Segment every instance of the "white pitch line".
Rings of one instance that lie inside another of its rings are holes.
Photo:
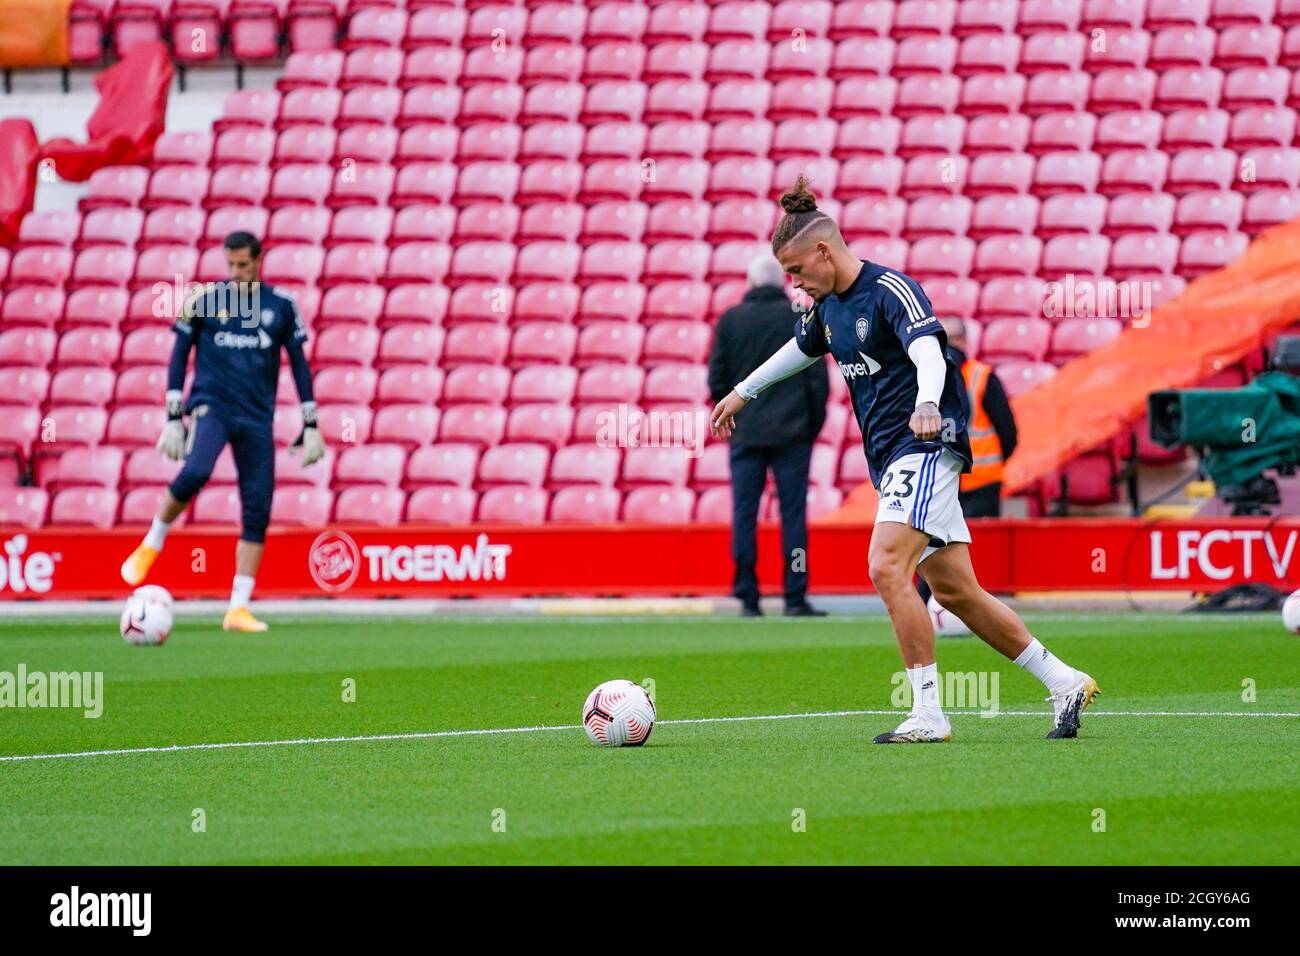
[[[479,729],[312,738],[298,738],[258,741],[202,743],[23,755],[0,755],[0,762],[13,762],[174,752],[380,741],[410,740],[579,730],[582,725],[542,725],[527,727]],[[662,725],[682,725],[867,716],[898,716],[902,711],[895,709],[878,709],[784,714],[674,719],[657,721]],[[1300,718],[1299,712],[1204,712],[1154,711],[1090,711],[1087,716],[1149,717],[1262,718]],[[991,716],[1050,718],[1048,711],[998,711]],[[949,710],[950,716],[982,716],[982,710]]]

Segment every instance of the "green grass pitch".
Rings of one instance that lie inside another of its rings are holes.
[[[973,638],[940,641],[940,671],[998,672],[1001,716],[954,715],[954,742],[938,746],[875,746],[870,739],[901,718],[890,704],[900,663],[887,620],[868,617],[800,621],[681,618],[271,618],[267,635],[224,635],[215,623],[182,618],[164,648],[126,647],[111,620],[11,620],[0,624],[0,671],[104,671],[104,714],[96,720],[61,709],[0,709],[0,756],[31,755],[184,745],[298,741],[284,744],[0,761],[0,864],[292,863],[1179,864],[1300,864],[1300,639],[1284,633],[1276,616],[1030,615],[1033,631],[1062,658],[1094,674],[1103,690],[1076,741],[1044,741],[1051,717],[1040,684]],[[643,749],[603,750],[590,745],[578,724],[581,703],[595,683],[618,677],[655,681],[660,723]],[[891,713],[756,720],[691,720],[865,710]],[[430,737],[434,731],[556,728]],[[420,735],[381,739],[306,743],[301,739]],[[356,701],[344,702],[344,680],[355,680]],[[1255,684],[1255,700],[1242,700],[1246,681]]]

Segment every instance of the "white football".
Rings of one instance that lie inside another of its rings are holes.
[[[931,595],[927,607],[936,635],[953,636],[971,634],[970,630],[961,619],[944,608]]]
[[[173,626],[172,598],[166,590],[156,585],[149,585],[136,590],[127,601],[120,619],[120,634],[127,643],[135,645],[162,645],[167,639]]]
[[[1289,595],[1283,603],[1282,616],[1284,626],[1290,633],[1300,634],[1300,589]]]
[[[656,715],[654,703],[644,688],[628,680],[611,680],[598,685],[587,698],[582,710],[582,722],[588,737],[595,745],[607,747],[639,746],[645,743],[652,731]]]

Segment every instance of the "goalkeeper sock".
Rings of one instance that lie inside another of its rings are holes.
[[[230,611],[239,608],[247,608],[251,601],[251,596],[255,582],[255,577],[248,575],[235,574],[230,603]]]
[[[156,551],[161,551],[167,534],[171,526],[169,522],[162,521],[159,517],[155,516],[149,530],[144,539],[143,544]]]
[[[1052,694],[1063,692],[1079,681],[1078,672],[1073,668],[1067,665],[1050,652],[1035,638],[1031,638],[1031,642],[1021,654],[1015,659],[1014,663],[1040,679]]]

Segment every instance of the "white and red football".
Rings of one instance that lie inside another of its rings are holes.
[[[588,737],[596,745],[606,747],[639,746],[645,743],[652,731],[656,715],[654,702],[642,686],[627,680],[612,680],[600,684],[589,694],[583,707],[582,722]]]

